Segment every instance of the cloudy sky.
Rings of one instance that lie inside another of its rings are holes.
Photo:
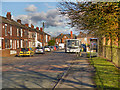
[[[2,16],[4,16],[5,17],[7,12],[11,12],[12,16],[12,19],[17,20],[17,19],[21,19],[23,24],[28,23],[29,25],[32,24],[36,27],[42,27],[42,22],[45,22],[45,27],[44,31],[48,33],[53,36],[56,36],[60,34],[60,33],[69,34],[71,30],[73,31],[73,35],[74,34],[78,33],[74,31],[74,30],[69,27],[68,26],[66,23],[66,17],[61,16],[57,9],[58,2],[2,2]]]

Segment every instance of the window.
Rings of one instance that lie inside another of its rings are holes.
[[[4,30],[4,26],[3,24],[3,28]]]
[[[17,48],[19,48],[19,40],[17,40]]]
[[[16,49],[16,40],[13,40],[13,49]]]
[[[5,48],[9,48],[9,39],[5,39]]]
[[[12,48],[12,40],[10,40],[10,48]]]
[[[17,36],[19,36],[19,29],[17,27]]]
[[[48,37],[46,34],[46,42],[48,42],[48,39],[47,41]]]
[[[23,35],[27,36],[27,34],[28,34],[26,30],[25,29],[25,34]]]
[[[10,26],[10,36],[12,36],[12,26]]]
[[[7,24],[5,24],[5,36],[7,36]]]
[[[2,48],[2,39],[0,39],[0,51]]]
[[[21,38],[23,35],[23,30],[21,28]]]
[[[5,39],[5,48],[7,48],[7,39]]]
[[[23,40],[21,40],[21,48],[23,48]]]

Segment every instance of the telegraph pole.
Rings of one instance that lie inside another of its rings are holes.
[[[43,49],[44,47],[44,21],[43,23]]]

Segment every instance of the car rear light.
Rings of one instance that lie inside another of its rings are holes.
[[[29,47],[28,50],[29,51],[30,51]]]

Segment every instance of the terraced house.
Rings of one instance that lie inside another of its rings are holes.
[[[31,24],[30,28],[29,25],[30,24],[25,24],[25,25],[21,23],[21,20],[19,19],[16,21],[14,21],[11,17],[11,12],[7,12],[7,13],[6,17],[4,17],[0,16],[0,33],[1,31],[0,38],[0,56],[8,56],[14,54],[16,54],[19,49],[25,47],[31,47],[33,48],[38,46],[42,46],[43,40],[43,32],[44,34],[44,38],[46,42],[45,41],[44,45],[47,45],[47,43],[50,39],[51,36],[43,31],[38,29],[40,28],[38,27],[34,28],[34,25]]]

